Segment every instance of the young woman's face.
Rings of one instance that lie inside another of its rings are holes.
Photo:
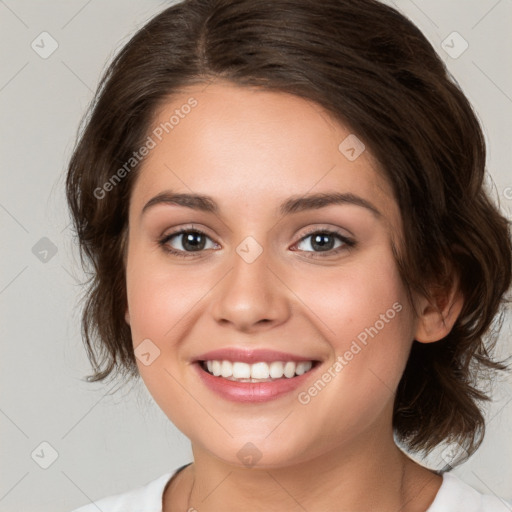
[[[275,467],[304,461],[320,455],[357,446],[357,441],[391,439],[391,418],[394,394],[404,368],[417,324],[393,258],[391,239],[401,237],[400,214],[389,185],[380,175],[371,156],[347,129],[335,122],[318,105],[291,95],[217,83],[185,89],[159,112],[148,136],[146,157],[133,190],[130,204],[127,261],[128,318],[140,373],[152,396],[175,425],[191,439],[194,448],[229,463]],[[270,382],[233,382],[228,376],[232,367],[238,377],[275,375]],[[225,377],[209,375],[198,360],[238,362],[207,364]],[[208,201],[172,199],[172,194],[209,196]],[[340,202],[321,202],[322,195],[339,194]],[[307,369],[311,360],[313,368],[300,376],[289,376]],[[183,229],[189,233],[170,236]]]

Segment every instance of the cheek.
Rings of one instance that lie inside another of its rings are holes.
[[[343,359],[343,378],[362,383],[366,389],[373,384],[395,389],[399,381],[407,360],[414,333],[414,319],[409,305],[406,291],[391,253],[383,251],[369,251],[366,256],[332,269],[332,272],[314,275],[296,281],[295,288],[300,296],[318,319],[315,322],[332,349],[334,359],[341,355]]]
[[[174,327],[186,318],[187,314],[191,312],[199,299],[205,294],[206,282],[191,266],[169,266],[162,262],[162,258],[153,254],[147,254],[134,248],[133,252],[129,254],[127,269],[127,292],[133,341],[135,345],[143,339],[147,338],[158,340],[165,338],[169,339],[170,333]]]
[[[308,308],[318,316],[315,323],[332,350],[332,358],[322,374],[306,388],[299,390],[299,402],[304,406],[302,411],[306,422],[313,417],[323,418],[317,426],[320,432],[331,432],[338,439],[348,439],[384,418],[389,423],[395,391],[403,373],[412,341],[414,321],[405,290],[391,255],[387,257],[382,256],[361,259],[356,263],[337,268],[330,275],[317,279],[302,279],[298,295],[304,298]],[[325,411],[330,411],[326,418]]]

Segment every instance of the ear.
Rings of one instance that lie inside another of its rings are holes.
[[[418,321],[414,340],[423,343],[429,343],[438,341],[448,335],[456,321],[462,309],[464,302],[463,296],[459,289],[459,282],[458,277],[453,277],[450,284],[441,287],[438,285],[432,289],[432,299],[430,302],[426,297],[422,297],[417,303]]]
[[[130,316],[128,306],[126,309],[125,316],[125,320],[129,327],[130,325]]]

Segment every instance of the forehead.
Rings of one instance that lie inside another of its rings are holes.
[[[222,82],[187,87],[161,105],[155,114],[148,134],[155,143],[142,163],[132,196],[133,205],[141,209],[145,201],[166,190],[208,195],[217,198],[220,205],[235,201],[244,203],[248,211],[260,207],[280,204],[290,196],[331,192],[351,193],[368,199],[391,219],[399,214],[390,187],[382,175],[372,154],[348,128],[336,121],[318,104],[293,95],[256,88],[242,87]]]

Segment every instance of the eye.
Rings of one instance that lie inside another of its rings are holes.
[[[219,247],[206,233],[196,228],[184,228],[177,231],[167,234],[158,241],[159,245],[167,252],[180,257],[194,257],[193,253],[200,253],[206,249],[216,248]],[[319,255],[320,257],[331,256],[355,246],[356,242],[336,231],[315,229],[309,232],[296,244],[300,251],[308,252],[312,252]],[[208,240],[212,245],[207,247]],[[336,241],[340,244],[335,248]]]
[[[203,231],[193,228],[195,229],[183,229],[166,235],[158,242],[166,252],[179,256],[186,257],[193,256],[186,253],[200,252],[205,249],[218,247]],[[208,240],[212,242],[213,247],[206,247]],[[178,248],[172,246],[171,241],[176,240],[175,244]]]
[[[298,242],[297,246],[301,251],[319,253],[325,253],[320,255],[320,257],[327,256],[331,256],[356,245],[356,242],[336,231],[328,230],[317,230],[311,231]],[[337,239],[340,243],[337,247],[334,247]]]

